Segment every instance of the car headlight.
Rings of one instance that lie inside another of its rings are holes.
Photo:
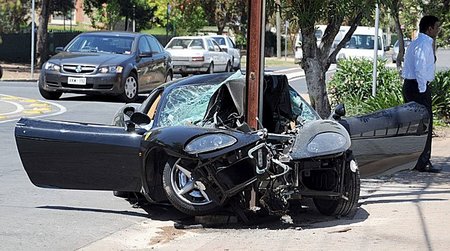
[[[99,68],[99,72],[102,73],[122,73],[123,69],[123,67],[121,66],[103,66]]]
[[[342,135],[338,133],[330,132],[325,132],[327,133],[322,133],[317,135],[311,140],[307,146],[307,150],[312,153],[325,153],[335,151],[340,149],[345,146],[346,142],[347,144],[347,139]]]
[[[185,146],[185,150],[187,153],[194,154],[212,151],[221,149],[233,145],[238,141],[233,137],[226,134],[219,133],[217,134],[209,134],[197,137],[191,141]]]
[[[55,64],[50,62],[46,62],[44,66],[44,67],[46,70],[55,71],[60,71],[60,67],[61,69],[60,65]]]

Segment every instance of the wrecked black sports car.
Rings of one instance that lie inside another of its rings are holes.
[[[247,192],[252,189],[256,192],[259,206],[272,214],[285,214],[291,200],[311,197],[320,212],[327,215],[346,215],[356,209],[360,191],[360,173],[364,176],[375,175],[395,166],[416,160],[425,143],[427,130],[428,114],[423,106],[411,103],[363,116],[346,118],[344,106],[338,106],[330,119],[320,119],[316,113],[289,84],[284,75],[268,75],[264,77],[262,115],[259,128],[250,128],[245,122],[245,77],[239,72],[198,76],[177,80],[155,89],[142,104],[128,104],[116,114],[112,125],[102,125],[22,118],[16,125],[15,134],[18,148],[24,168],[33,184],[40,187],[93,190],[108,190],[141,194],[150,202],[170,201],[178,210],[190,215],[205,215],[230,204],[234,208],[244,208],[248,203]]]

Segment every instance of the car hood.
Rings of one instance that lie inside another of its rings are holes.
[[[132,55],[115,54],[99,53],[78,53],[62,52],[52,57],[49,61],[60,65],[65,64],[73,64],[94,65],[118,65],[132,57]]]

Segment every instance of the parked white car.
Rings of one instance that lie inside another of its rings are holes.
[[[296,36],[295,47],[294,63],[298,65],[301,61],[303,57],[302,44],[302,38],[301,31],[299,31]],[[328,25],[317,25],[315,31],[315,36],[317,41],[317,45],[319,45],[321,42],[322,37],[327,26]]]
[[[337,59],[360,58],[364,58],[372,60],[374,57],[375,31],[375,27],[370,27],[358,26],[352,36],[350,40],[346,43],[345,47],[341,49],[337,55]],[[378,37],[377,46],[378,44],[377,57],[380,58],[385,58],[385,51],[388,49],[384,47],[383,33],[380,28],[378,32]],[[342,26],[341,29],[346,31],[343,34],[344,36],[350,27],[346,26]]]
[[[184,36],[180,37],[175,37],[171,39],[165,48],[172,56],[172,60],[173,70],[175,74],[180,74],[184,77],[193,73],[206,73],[208,74],[216,72],[229,72],[232,68],[232,59],[230,55],[221,49],[218,43],[212,38],[204,36]]]
[[[214,39],[224,51],[228,53],[232,58],[232,65],[233,69],[237,70],[240,69],[241,63],[241,61],[240,50],[229,36],[223,35],[211,35],[210,37]]]

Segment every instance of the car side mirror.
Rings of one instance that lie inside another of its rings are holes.
[[[151,120],[146,114],[139,112],[135,112],[131,115],[130,120],[129,120],[125,122],[126,128],[127,131],[130,132],[134,131],[140,134],[141,134],[145,133],[145,129],[137,131],[136,126],[137,125],[145,125],[150,123],[152,121]]]
[[[228,48],[224,47],[221,47],[222,51],[227,52],[228,52]]]
[[[332,117],[334,120],[340,120],[341,118],[341,117],[345,116],[346,113],[345,106],[344,104],[338,104],[335,109],[333,114]]]
[[[139,57],[143,58],[148,57],[152,57],[152,52],[140,52],[139,55]]]
[[[389,51],[390,50],[390,46],[388,45],[389,46],[385,46],[384,51]]]
[[[63,51],[65,49],[62,47],[56,47],[55,49],[55,53],[59,53]]]
[[[131,118],[132,115],[135,111],[135,107],[129,106],[128,106],[124,108],[123,111],[124,114]]]
[[[145,114],[141,112],[134,112],[131,116],[129,120],[135,124],[139,125],[144,124],[149,124],[151,121],[151,119]]]

